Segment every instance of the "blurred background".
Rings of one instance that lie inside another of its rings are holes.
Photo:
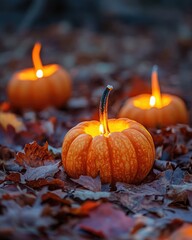
[[[12,30],[16,32],[20,32],[27,30],[30,28],[37,29],[48,26],[50,24],[66,21],[73,27],[85,27],[93,30],[105,30],[106,25],[113,25],[115,20],[129,24],[134,24],[144,26],[161,25],[165,25],[168,27],[172,27],[176,29],[178,24],[182,24],[183,21],[187,21],[187,17],[190,17],[192,9],[192,2],[189,0],[155,0],[157,1],[149,0],[78,0],[80,1],[72,0],[26,0],[1,0],[0,17],[1,30]]]
[[[159,65],[159,78],[162,91],[176,94],[183,98],[191,111],[192,99],[192,1],[186,0],[93,0],[0,0],[0,101],[6,101],[6,85],[13,73],[20,69],[32,66],[31,51],[35,42],[39,40],[42,44],[41,58],[44,64],[53,63],[58,63],[71,72],[74,82],[81,83],[80,87],[81,91],[74,90],[74,96],[82,95],[88,98],[90,90],[87,85],[88,81],[97,86],[103,86],[108,81],[112,81],[116,89],[130,96],[149,91],[151,69],[154,64]],[[99,91],[94,91],[93,96],[101,95]]]

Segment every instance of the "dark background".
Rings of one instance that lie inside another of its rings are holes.
[[[0,22],[1,30],[11,30],[15,32],[21,32],[26,30],[42,28],[54,23],[65,21],[76,27],[85,27],[94,30],[106,30],[106,25],[113,25],[114,21],[120,21],[129,24],[139,25],[143,26],[166,25],[166,27],[172,27],[177,29],[177,25],[190,18],[192,11],[192,2],[189,0],[155,0],[157,1],[149,0],[92,0],[53,0],[55,1],[49,0],[1,0],[0,5]]]
[[[135,0],[55,0],[0,0],[0,87],[1,95],[0,100],[3,101],[7,99],[6,92],[6,86],[12,74],[16,71],[23,68],[31,67],[31,51],[33,46],[36,41],[40,41],[43,46],[41,54],[43,63],[46,64],[53,62],[58,63],[70,71],[74,80],[87,81],[94,79],[103,79],[104,86],[107,79],[112,79],[118,82],[120,90],[130,93],[130,89],[136,83],[135,78],[143,79],[150,87],[150,79],[151,69],[154,64],[159,65],[159,77],[162,91],[176,94],[183,98],[186,103],[189,110],[191,110],[192,90],[192,1],[188,0],[156,0],[158,1],[146,0],[143,1]],[[147,89],[138,87],[130,95],[137,94]]]

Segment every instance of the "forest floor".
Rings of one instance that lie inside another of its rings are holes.
[[[1,239],[48,239],[102,239],[173,240],[192,239],[192,85],[191,81],[192,71],[192,38],[187,38],[177,31],[159,27],[149,29],[115,24],[113,31],[98,33],[82,29],[73,29],[65,23],[59,23],[39,31],[33,31],[20,35],[13,34],[8,32],[0,36],[0,79],[0,105],[1,113],[8,112],[15,114],[21,123],[22,128],[13,128],[12,123],[12,118],[6,120],[11,122],[6,129],[0,126],[0,232]],[[64,137],[68,130],[80,122],[98,118],[98,110],[100,97],[106,85],[111,84],[114,88],[109,100],[109,118],[116,117],[121,106],[126,99],[144,92],[150,92],[150,79],[151,69],[154,64],[159,65],[159,80],[162,92],[170,93],[180,96],[185,102],[190,115],[190,125],[179,124],[161,129],[149,129],[154,141],[156,149],[156,160],[152,170],[144,181],[138,185],[131,185],[123,183],[117,183],[113,187],[108,184],[101,184],[99,176],[95,179],[85,176],[75,180],[68,177],[64,171],[61,161],[61,147]],[[60,109],[49,108],[37,113],[33,111],[18,112],[10,106],[6,93],[6,86],[13,73],[18,70],[32,66],[31,57],[31,51],[35,41],[40,41],[42,45],[42,51],[41,55],[43,64],[58,63],[69,71],[73,80],[73,87],[72,96],[67,105]]]

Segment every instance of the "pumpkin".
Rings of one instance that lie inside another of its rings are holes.
[[[188,123],[188,115],[187,110],[183,101],[183,100],[176,96],[163,94],[161,95],[162,99],[163,102],[167,101],[164,99],[170,99],[170,100],[169,104],[160,108],[155,107],[147,108],[142,108],[138,106],[138,107],[134,104],[138,101],[139,101],[143,102],[143,98],[144,99],[149,102],[150,100],[151,95],[147,94],[141,94],[141,95],[131,98],[126,101],[124,105],[121,109],[118,115],[118,117],[128,117],[132,119],[137,121],[146,127],[149,128],[166,127],[164,126],[174,125],[178,123],[184,123],[184,124]]]
[[[146,127],[150,127],[154,128],[158,127],[162,127],[170,125],[174,125],[178,123],[188,123],[189,118],[187,110],[183,100],[176,96],[169,94],[161,94],[159,85],[158,80],[157,71],[157,67],[155,66],[152,72],[152,95],[148,94],[142,94],[134,97],[127,100],[122,107],[119,112],[118,117],[125,117],[130,118],[137,121]]]
[[[102,96],[100,104],[100,121],[89,121],[81,122],[70,130],[65,136],[62,147],[62,160],[66,173],[73,178],[77,178],[81,175],[87,175],[95,178],[99,173],[102,183],[113,183],[117,182],[138,183],[142,181],[147,175],[153,166],[155,155],[154,143],[150,134],[141,124],[126,118],[114,119],[107,119],[107,109],[109,92],[113,87],[108,85]]]
[[[60,66],[56,64],[52,64],[44,66],[42,66],[41,61],[38,56],[41,46],[38,44],[36,44],[33,50],[33,60],[35,68],[30,68],[19,71],[14,74],[8,84],[7,91],[9,100],[11,104],[14,108],[22,109],[26,109],[41,110],[49,106],[60,107],[64,105],[69,98],[71,94],[71,79],[69,74]]]

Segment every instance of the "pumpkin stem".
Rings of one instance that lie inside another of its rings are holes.
[[[101,133],[104,135],[108,135],[110,133],[108,125],[108,100],[110,91],[113,89],[113,86],[109,85],[107,85],[106,89],[104,91],[100,101],[99,113],[100,119],[100,123],[101,123],[100,127],[102,127],[102,129],[100,128]]]

